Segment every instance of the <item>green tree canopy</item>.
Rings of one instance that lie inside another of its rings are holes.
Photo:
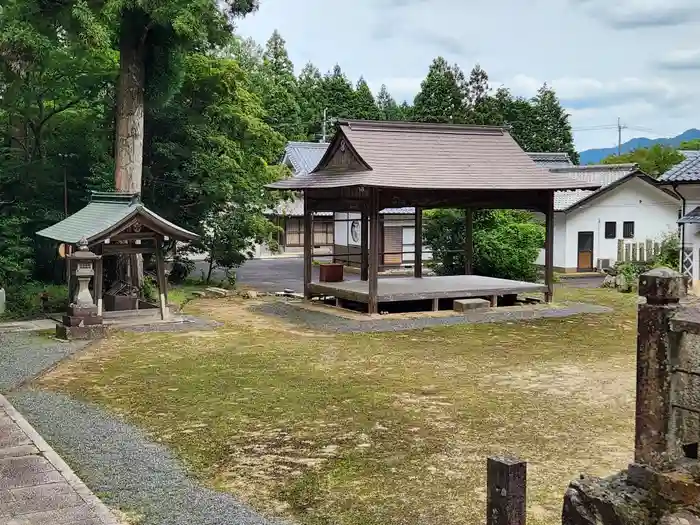
[[[317,140],[320,136],[322,131],[323,111],[325,106],[323,78],[318,68],[311,63],[307,63],[302,70],[298,78],[298,86],[299,102],[302,122],[306,139],[313,141]]]
[[[420,90],[414,99],[413,112],[413,120],[424,122],[451,123],[464,123],[466,119],[466,112],[464,88],[464,76],[458,66],[450,66],[443,57],[437,57],[431,64],[426,78],[422,81]]]
[[[328,118],[355,118],[355,107],[356,99],[354,90],[351,83],[343,72],[340,66],[336,64],[331,72],[329,72],[322,78],[322,99],[323,105],[328,111]]]
[[[355,88],[355,102],[353,112],[353,118],[372,120],[378,120],[381,114],[373,95],[367,83],[361,76]]]
[[[612,155],[603,159],[602,163],[607,164],[636,163],[643,172],[655,178],[657,178],[674,166],[685,159],[684,155],[672,147],[656,144],[649,148],[640,148],[628,153],[620,155]]]

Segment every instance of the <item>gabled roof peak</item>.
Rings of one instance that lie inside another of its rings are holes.
[[[345,126],[354,131],[385,131],[418,132],[457,134],[469,134],[502,135],[507,131],[505,127],[498,126],[465,125],[461,124],[397,121],[355,120],[337,120],[339,126]]]

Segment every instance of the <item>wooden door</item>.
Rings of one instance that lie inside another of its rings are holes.
[[[578,232],[578,248],[577,271],[593,271],[593,256],[594,232]]]

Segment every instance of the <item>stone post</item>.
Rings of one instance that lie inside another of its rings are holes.
[[[661,469],[668,460],[673,460],[677,452],[672,434],[672,357],[677,348],[678,335],[670,330],[670,320],[679,307],[679,301],[685,294],[685,283],[681,274],[668,268],[658,268],[641,275],[639,279],[639,295],[646,298],[646,302],[638,306],[636,407],[635,420],[635,463]]]
[[[526,480],[527,466],[526,462],[513,458],[492,457],[487,459],[487,525],[526,525]]]

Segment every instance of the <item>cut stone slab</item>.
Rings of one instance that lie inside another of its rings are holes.
[[[120,525],[118,521],[104,505],[82,482],[68,466],[1,394],[0,396],[0,525]]]
[[[464,312],[489,309],[491,306],[490,301],[484,299],[476,298],[469,298],[465,299],[458,299],[454,300],[453,305],[453,310],[459,312]]]
[[[229,291],[222,288],[216,287],[209,287],[205,289],[207,293],[213,296],[222,297],[226,297],[229,295]]]

